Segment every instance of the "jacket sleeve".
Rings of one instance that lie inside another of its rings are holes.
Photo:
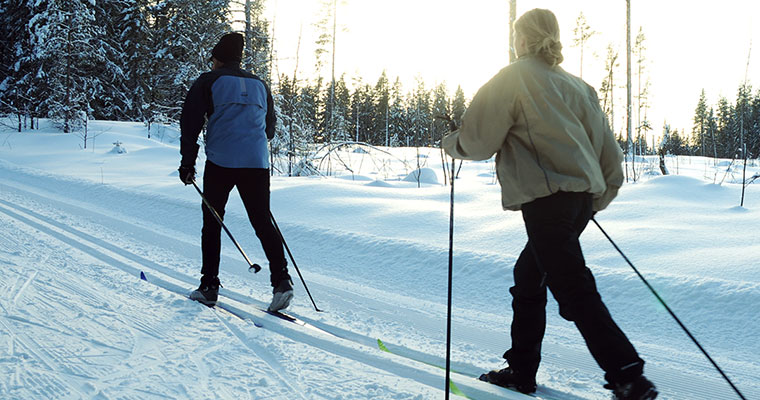
[[[613,133],[610,128],[607,118],[599,106],[598,100],[594,91],[593,101],[593,110],[591,114],[595,120],[595,126],[602,131],[601,152],[599,158],[600,165],[606,185],[606,191],[599,197],[594,199],[593,207],[594,211],[600,211],[606,208],[616,196],[624,180],[624,175],[622,167],[623,155],[622,151]]]
[[[266,89],[267,97],[267,112],[265,120],[266,124],[265,132],[268,139],[269,140],[273,139],[275,135],[275,129],[277,120],[275,111],[274,107],[274,103],[270,88],[265,83],[264,85]]]
[[[503,70],[482,87],[478,91],[464,114],[460,129],[446,136],[443,140],[442,145],[447,154],[455,158],[470,160],[487,160],[500,150],[514,121],[512,113],[514,94],[506,84],[507,75]]]
[[[188,93],[184,103],[180,120],[180,124],[181,136],[180,140],[181,166],[194,166],[198,154],[199,148],[197,141],[201,131],[205,123],[205,115],[208,108],[209,100],[204,92],[202,77],[193,83]]]

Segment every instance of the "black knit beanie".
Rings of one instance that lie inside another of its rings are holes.
[[[222,36],[211,52],[212,58],[215,58],[221,62],[226,64],[229,63],[235,63],[239,64],[241,62],[244,42],[242,34],[236,33],[229,33]]]

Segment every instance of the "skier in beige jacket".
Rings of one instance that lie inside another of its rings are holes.
[[[644,362],[624,334],[612,319],[597,290],[593,276],[585,263],[578,239],[594,213],[608,207],[623,183],[622,154],[592,87],[557,66],[563,61],[557,19],[550,10],[535,9],[523,15],[515,24],[514,45],[519,59],[500,71],[478,91],[463,117],[461,128],[445,137],[443,143],[444,150],[454,158],[469,160],[486,160],[496,154],[496,170],[502,190],[502,207],[507,210],[521,210],[529,240],[514,266],[514,285],[510,290],[513,297],[512,346],[504,355],[509,367],[482,375],[482,380],[528,393],[536,391],[535,378],[540,361],[541,344],[545,328],[545,309],[548,287],[559,304],[561,316],[576,324],[593,356],[603,370],[615,399],[653,399],[658,395],[654,385],[642,375]]]

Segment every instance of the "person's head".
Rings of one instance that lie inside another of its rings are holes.
[[[514,24],[514,46],[518,57],[524,55],[536,55],[542,57],[548,64],[553,66],[560,64],[563,60],[558,21],[553,13],[546,9],[534,9],[522,15]]]
[[[223,65],[239,65],[242,59],[243,47],[243,36],[238,33],[228,33],[221,37],[218,43],[214,47],[212,51],[210,61],[214,62],[213,67],[215,69]]]

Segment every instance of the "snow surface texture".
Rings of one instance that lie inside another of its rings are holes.
[[[177,180],[178,155],[177,132],[167,128],[150,140],[142,124],[92,121],[87,149],[77,134],[60,134],[43,120],[43,130],[22,133],[0,130],[0,371],[0,399],[442,399],[443,370],[382,351],[372,344],[379,338],[393,351],[443,366],[445,339],[449,188],[435,182],[445,182],[439,149],[425,149],[421,183],[404,180],[417,169],[416,149],[389,149],[395,156],[372,162],[372,151],[341,150],[342,162],[352,164],[352,172],[329,177],[272,177],[272,210],[322,313],[315,312],[299,281],[290,313],[340,337],[282,321],[257,311],[271,299],[267,271],[252,276],[232,243],[223,238],[221,302],[241,316],[188,301],[182,296],[197,287],[200,267],[200,198]],[[748,186],[744,207],[739,207],[741,171],[703,158],[669,158],[670,176],[657,176],[656,160],[643,160],[641,181],[625,185],[609,209],[597,214],[597,219],[749,400],[760,399],[760,239],[760,184]],[[526,397],[475,380],[470,376],[502,365],[501,355],[509,346],[511,268],[526,241],[520,214],[502,211],[491,162],[464,162],[456,184],[453,337],[454,382],[474,399]],[[592,223],[581,238],[586,257],[610,312],[647,361],[646,375],[658,385],[663,399],[733,399],[737,397]],[[541,396],[556,399],[607,399],[601,370],[596,366],[574,326],[558,315],[556,303],[550,300],[542,366],[538,377]],[[224,221],[251,258],[265,265],[265,259],[235,191]],[[113,151],[115,143],[129,152]],[[202,177],[203,158],[196,164]],[[143,270],[149,282],[138,279]],[[760,169],[750,166],[748,176]]]

